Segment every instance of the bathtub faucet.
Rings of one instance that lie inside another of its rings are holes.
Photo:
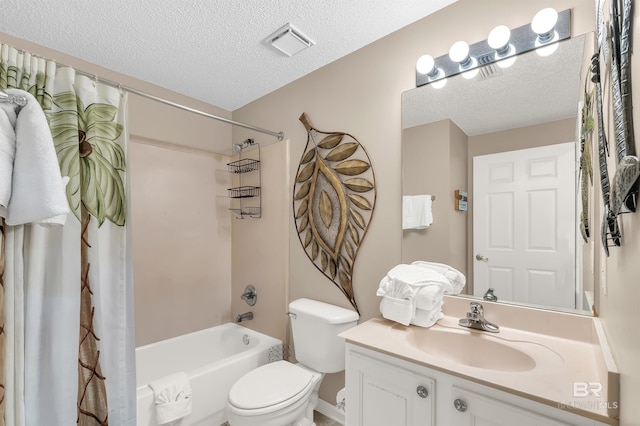
[[[239,323],[243,321],[253,320],[253,312],[250,311],[242,314],[238,314],[236,318],[236,322]]]

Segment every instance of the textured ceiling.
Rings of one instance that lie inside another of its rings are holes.
[[[442,89],[436,89],[429,85],[407,91],[403,95],[403,128],[407,128],[438,121],[449,118],[469,136],[473,136],[569,118],[576,116],[581,95],[580,78],[584,61],[583,56],[586,36],[582,35],[560,43],[556,53],[543,58],[534,51],[521,55],[511,67],[504,69],[495,66],[496,74],[486,79],[477,78],[468,80],[459,75],[450,79]]]
[[[220,0],[55,0],[3,0],[0,31],[47,47],[232,111],[380,38],[422,18],[456,0]],[[292,57],[288,57],[264,44],[263,40],[289,21],[317,44]]]

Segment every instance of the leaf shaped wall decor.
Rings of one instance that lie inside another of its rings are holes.
[[[322,132],[314,128],[304,112],[300,118],[308,133],[307,143],[296,174],[293,192],[293,211],[299,238],[305,252],[315,267],[336,285],[359,313],[353,290],[352,280],[353,268],[357,254],[368,228],[374,210],[376,198],[375,178],[371,162],[364,148],[352,135],[342,132]]]

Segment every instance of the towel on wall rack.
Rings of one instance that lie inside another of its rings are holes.
[[[432,201],[436,198],[430,195],[411,195],[402,197],[402,229],[424,229],[429,227],[433,223],[432,206]]]
[[[23,97],[26,101],[24,106],[11,102],[0,102],[0,216],[4,216],[8,225],[19,225],[33,222],[64,225],[69,208],[65,192],[65,183],[67,179],[62,178],[51,133],[44,112],[34,97],[27,92],[16,89],[7,89],[4,93],[13,98]]]

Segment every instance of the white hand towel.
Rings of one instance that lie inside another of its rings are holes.
[[[441,306],[443,301],[444,289],[440,283],[436,284],[423,286],[418,289],[414,297],[416,309],[428,310],[432,310],[438,306]]]
[[[403,196],[402,209],[402,229],[424,229],[429,227],[433,223],[432,206],[432,195],[413,195],[411,196]]]
[[[46,221],[50,223],[64,223],[65,216],[69,211],[65,190],[57,159],[53,139],[46,118],[42,109],[35,98],[27,92],[16,89],[6,89],[7,93],[27,97],[27,104],[21,107],[17,105],[9,104],[14,107],[17,114],[15,121],[15,153],[11,183],[11,196],[6,207],[6,223],[10,225],[19,225],[33,222]]]
[[[381,301],[380,306],[381,315],[385,318],[397,322],[406,326],[408,326],[414,313],[414,306],[412,300],[394,298],[389,296],[384,296]]]
[[[6,217],[10,198],[11,198],[11,191],[13,168],[16,145],[15,129],[16,115],[15,106],[8,103],[0,103],[0,216]]]
[[[410,264],[435,271],[443,275],[448,280],[448,284],[445,288],[445,294],[460,294],[466,283],[466,276],[456,269],[450,266],[445,264],[423,261],[416,261]]]
[[[149,386],[152,390],[154,394],[154,401],[156,405],[156,417],[158,425],[169,423],[182,418],[190,414],[192,410],[192,390],[187,376],[184,372],[180,372],[159,379],[150,383]]]
[[[411,320],[411,324],[422,327],[430,327],[434,325],[438,320],[443,318],[444,316],[441,310],[442,304],[430,310],[419,309],[415,309],[414,314]]]
[[[428,268],[424,268],[414,265],[400,264],[393,267],[386,275],[397,282],[402,282],[414,286],[421,286],[439,283],[443,285],[449,285],[448,279],[441,273],[434,269]]]

